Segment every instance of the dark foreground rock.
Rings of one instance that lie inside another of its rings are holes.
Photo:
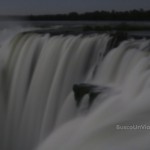
[[[76,102],[77,107],[79,107],[81,103],[83,97],[87,94],[89,95],[89,106],[92,105],[93,102],[96,97],[100,94],[109,89],[108,87],[101,86],[85,83],[82,83],[78,84],[74,84],[73,87],[74,95]]]

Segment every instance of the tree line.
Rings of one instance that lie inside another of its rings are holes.
[[[28,19],[31,20],[105,20],[137,20],[146,21],[150,20],[150,10],[146,10],[140,9],[140,10],[122,11],[114,11],[116,10],[108,11],[98,11],[92,12],[80,13],[80,14],[76,12],[72,12],[68,14],[64,14],[46,15],[32,15],[28,16]]]
[[[95,20],[93,21],[101,20],[105,21],[106,20],[114,20],[112,21],[119,20],[123,20],[128,21],[132,20],[139,21],[150,21],[150,10],[146,10],[140,9],[138,10],[134,9],[136,10],[124,11],[114,11],[116,10],[108,11],[99,11],[89,12],[81,13],[73,12],[66,14],[55,14],[37,15],[19,16],[0,16],[0,19],[9,19],[11,18],[15,20],[21,20],[19,19],[28,20],[62,20],[69,20],[73,21],[80,20]]]

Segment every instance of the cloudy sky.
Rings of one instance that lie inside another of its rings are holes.
[[[0,0],[0,14],[46,14],[53,13],[51,14],[60,13],[66,13],[74,11],[81,13],[82,12],[100,10],[113,10],[111,9],[118,10],[122,10],[141,9],[139,8],[146,9],[150,9],[150,0]]]

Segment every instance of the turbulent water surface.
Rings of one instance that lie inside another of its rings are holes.
[[[24,34],[16,32],[10,35],[7,35],[8,39],[4,42],[0,42],[0,130],[0,149],[3,150],[93,150],[147,150],[150,148],[149,143],[150,133],[150,122],[149,118],[150,112],[150,55],[150,40],[144,39],[137,40],[133,39],[128,39],[120,43],[117,47],[113,48],[109,45],[114,38],[107,34],[75,35],[57,35],[29,33]],[[74,93],[73,88],[74,84],[79,85],[79,93]],[[93,87],[88,92],[85,90],[87,85]],[[107,49],[111,50],[106,55]],[[76,100],[80,100],[77,106]]]

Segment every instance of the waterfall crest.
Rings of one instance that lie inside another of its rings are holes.
[[[5,150],[31,150],[35,149],[40,150],[91,150],[126,149],[130,150],[137,149],[148,149],[149,131],[143,130],[117,130],[115,126],[140,125],[149,125],[150,104],[149,100],[150,94],[149,89],[150,77],[150,67],[149,58],[150,41],[145,39],[138,40],[132,39],[124,41],[118,46],[112,49],[106,54],[110,44],[112,37],[106,34],[78,35],[58,35],[52,36],[48,34],[25,33],[16,34],[16,35],[7,42],[1,45],[0,50],[0,106],[0,138],[2,139],[0,143],[0,149]],[[73,93],[73,87],[76,83],[78,86],[80,102],[77,108],[75,97],[75,93]],[[84,92],[81,90],[88,85],[90,89]]]

